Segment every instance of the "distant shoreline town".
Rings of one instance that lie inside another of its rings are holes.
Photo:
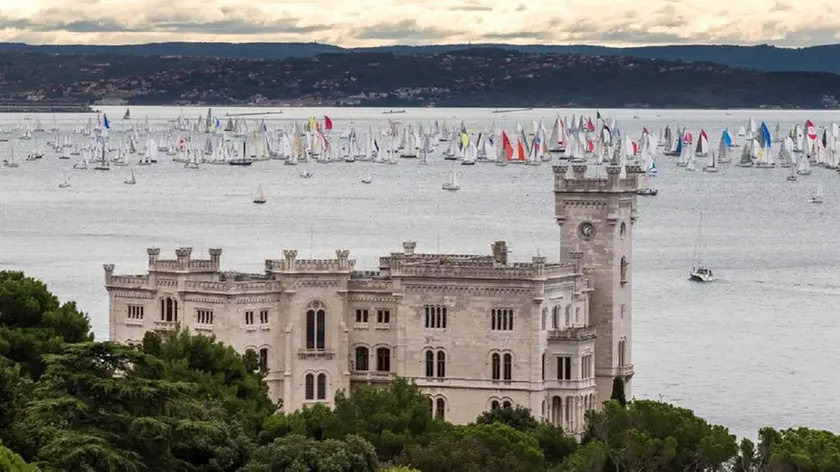
[[[822,72],[764,72],[705,62],[670,61],[632,57],[550,53],[526,53],[498,48],[474,48],[448,52],[415,54],[373,53],[334,53],[279,59],[243,59],[226,57],[53,54],[0,51],[0,112],[85,112],[98,105],[318,107],[394,107],[575,108],[580,107],[714,109],[751,108],[804,109],[837,109],[840,95],[840,75]]]

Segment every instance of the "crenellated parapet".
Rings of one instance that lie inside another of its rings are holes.
[[[182,273],[215,273],[220,271],[220,263],[221,249],[209,249],[210,259],[194,259],[191,257],[193,248],[189,247],[180,247],[175,250],[176,259],[172,260],[160,259],[160,248],[148,248],[147,251],[149,262],[149,272]]]
[[[337,259],[297,259],[298,251],[293,249],[284,250],[284,260],[265,260],[265,269],[267,273],[320,273],[343,272],[349,272],[353,270],[356,261],[349,258],[349,250],[341,249],[336,250]]]
[[[641,167],[637,165],[618,166],[614,165],[605,166],[607,177],[595,177],[586,175],[588,167],[586,164],[573,164],[571,178],[566,164],[551,166],[555,177],[554,192],[559,193],[578,193],[582,192],[603,193],[635,193],[638,189],[638,175],[642,173]],[[626,175],[622,177],[622,169]]]

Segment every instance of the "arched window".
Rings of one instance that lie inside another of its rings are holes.
[[[178,322],[178,301],[171,297],[166,297],[161,299],[160,304],[160,320],[166,322]]]
[[[428,399],[429,407],[429,411],[433,418],[434,416],[434,401],[431,397],[427,397]]]
[[[377,365],[377,372],[390,372],[390,359],[391,353],[389,348],[385,347],[381,347],[376,349]]]
[[[309,306],[306,312],[306,349],[325,349],[325,321],[326,313],[324,304],[318,301],[314,301]]]
[[[552,310],[552,329],[559,329],[559,321],[560,307],[558,306],[554,306]]]
[[[305,399],[310,400],[314,399],[314,374],[307,374],[305,377]]]
[[[259,364],[260,370],[265,371],[269,370],[268,369],[268,349],[266,348],[261,348],[259,352]]]
[[[492,380],[499,380],[501,377],[501,359],[499,353],[495,353],[491,355],[492,365]]]
[[[627,268],[629,264],[625,256],[622,256],[621,260],[620,275],[620,281],[622,282],[626,282],[627,276]]]
[[[541,371],[541,376],[542,380],[545,380],[545,353],[542,354]]]
[[[437,377],[441,378],[445,378],[445,363],[446,365],[445,353],[442,351],[437,351]]]
[[[505,409],[509,409],[513,406],[512,405],[510,401],[504,401],[502,405],[503,408]]]
[[[431,350],[427,350],[426,353],[425,365],[426,369],[426,377],[434,377],[434,369],[435,365],[434,352]]]
[[[508,381],[512,379],[512,355],[508,353],[503,356],[503,370],[504,380],[508,380]]]
[[[571,305],[567,305],[565,308],[565,327],[568,327],[567,328],[571,326]]]
[[[499,408],[500,406],[499,402],[495,400],[491,402],[491,410],[494,410]]]
[[[541,317],[541,330],[546,330],[547,314],[547,308],[544,307],[542,310]]]
[[[355,348],[355,370],[360,371],[369,371],[369,352],[368,347],[360,346]]]
[[[436,401],[436,417],[442,420],[445,419],[445,400],[442,398],[438,398]]]
[[[317,376],[317,400],[324,400],[326,397],[326,375],[322,373]]]

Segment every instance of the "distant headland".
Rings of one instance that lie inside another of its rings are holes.
[[[451,46],[400,47],[348,50],[321,44],[263,44],[167,43],[126,46],[34,46],[0,43],[0,100],[74,100],[80,103],[143,105],[362,106],[515,107],[704,108],[837,108],[840,95],[840,75],[828,72],[789,71],[773,72],[688,59],[670,60],[604,53],[525,52],[509,46],[455,49]],[[769,48],[781,54],[808,51]],[[839,63],[823,59],[822,64],[833,67]],[[252,57],[237,57],[234,52],[248,52]],[[535,46],[531,48],[560,48],[564,46]]]

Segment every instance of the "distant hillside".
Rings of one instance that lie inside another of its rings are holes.
[[[259,60],[221,57],[57,54],[0,52],[0,99],[25,100],[32,97],[72,99],[83,101],[122,100],[129,104],[165,105],[180,104],[211,105],[334,106],[570,107],[737,108],[773,107],[790,108],[822,108],[838,106],[835,97],[840,97],[840,74],[808,72],[761,72],[708,63],[689,63],[637,58],[567,54],[530,54],[494,48],[476,48],[437,54],[351,53],[327,53],[312,57]]]
[[[0,52],[35,52],[57,54],[177,55],[250,59],[281,59],[289,57],[311,57],[317,54],[332,52],[388,52],[401,55],[443,53],[469,48],[500,48],[528,53],[564,53],[611,56],[627,56],[675,61],[710,62],[763,71],[806,71],[840,73],[840,45],[817,46],[798,49],[789,49],[770,46],[690,45],[620,48],[580,45],[562,46],[487,44],[469,44],[414,46],[389,46],[349,49],[331,45],[314,43],[202,43],[172,42],[114,46],[76,45],[28,45],[20,43],[0,43]]]

